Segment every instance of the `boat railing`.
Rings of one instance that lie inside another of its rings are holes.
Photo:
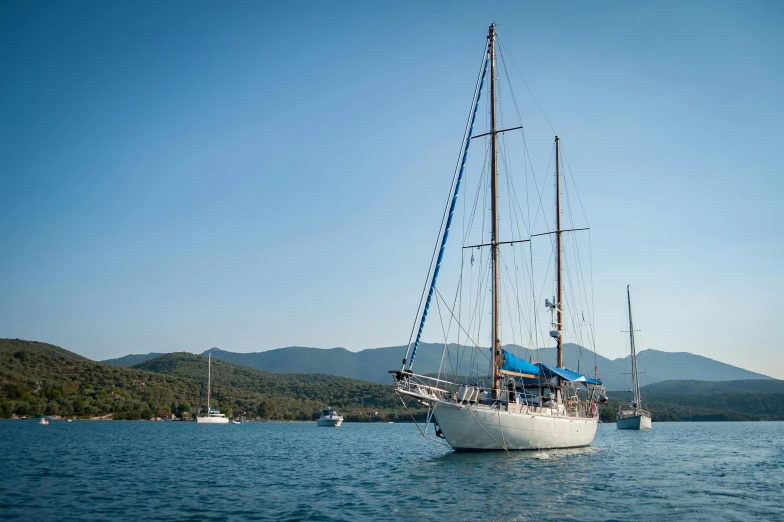
[[[417,393],[434,398],[443,398],[444,395],[448,396],[452,394],[452,390],[457,384],[430,376],[417,374],[409,371],[402,372],[391,372],[395,381],[395,386],[398,390]]]

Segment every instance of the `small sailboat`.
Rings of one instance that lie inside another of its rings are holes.
[[[41,425],[48,425],[49,423],[47,419],[42,417],[39,422],[38,424]]]
[[[208,354],[208,368],[207,391],[207,415],[203,416],[197,416],[195,421],[199,424],[225,424],[229,423],[229,418],[216,410],[211,409],[210,405],[211,381],[211,354]]]
[[[631,358],[632,372],[631,370],[632,384],[632,401],[625,405],[622,404],[616,416],[616,423],[617,429],[638,430],[649,430],[652,426],[650,412],[642,408],[641,397],[639,389],[638,371],[634,338],[634,332],[630,296],[630,288],[627,284],[627,296],[629,324]]]
[[[330,407],[323,410],[321,415],[317,422],[317,425],[323,427],[340,427],[343,421],[343,417],[339,415],[335,410]]]
[[[516,127],[499,129],[496,122],[504,120],[495,110],[501,96],[497,91],[496,28],[494,23],[490,28],[463,143],[439,237],[440,247],[434,250],[433,260],[401,369],[391,372],[396,389],[402,400],[411,399],[428,407],[427,425],[421,431],[426,438],[430,423],[434,425],[435,436],[445,440],[455,451],[524,450],[582,447],[592,443],[598,426],[598,402],[606,401],[596,365],[592,377],[567,369],[564,362],[564,332],[567,324],[573,325],[576,337],[589,320],[579,324],[577,310],[567,318],[565,300],[575,307],[584,305],[575,296],[572,286],[578,277],[570,278],[568,292],[564,290],[564,233],[587,229],[562,227],[561,195],[562,191],[560,139],[555,135],[554,153],[555,173],[555,229],[536,234],[528,224],[509,228],[516,238],[500,238],[499,184],[506,183],[511,223],[525,223],[526,217],[513,188],[509,168],[510,149],[501,142],[503,133],[523,129],[522,122]],[[485,200],[489,205],[490,217],[474,217],[473,210],[465,211],[462,250],[479,253],[478,268],[474,268],[474,255],[464,255],[454,301],[444,299],[436,287],[464,173],[470,143],[481,136],[486,139],[485,161],[472,205],[481,209]],[[516,347],[502,344],[501,314],[505,315],[505,331],[509,337],[528,335],[530,346],[537,346],[541,324],[536,321],[535,294],[542,295],[534,286],[530,246],[534,237],[552,238],[541,256],[548,257],[547,268],[555,278],[548,278],[542,285],[555,281],[555,297],[545,300],[551,323],[550,337],[555,344],[555,360],[533,362],[513,353]],[[444,332],[443,353],[438,377],[413,373],[413,365],[434,295]],[[488,122],[489,132],[472,135],[480,100],[488,71],[490,83]],[[454,333],[471,344],[465,347],[446,339],[450,325]],[[490,350],[479,345],[477,340],[489,331]],[[507,172],[499,183],[499,163]],[[470,291],[470,310],[462,307]],[[480,326],[488,314],[491,325]],[[519,277],[510,273],[516,270],[523,273]],[[460,360],[469,362],[459,368]]]

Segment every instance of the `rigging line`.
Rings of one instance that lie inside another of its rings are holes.
[[[505,137],[503,142],[505,146],[501,154],[506,173],[506,178],[508,197],[510,203],[509,207],[510,221],[510,225],[517,225],[517,235],[522,237],[519,221],[521,217],[525,227],[528,231],[528,226],[519,203],[514,186],[514,181],[510,173],[511,170],[509,166],[507,141]],[[518,318],[522,317],[521,309],[518,298]],[[515,265],[517,265],[516,254],[513,247],[513,258]],[[530,326],[526,327],[530,335],[531,330]],[[522,324],[520,324],[520,335],[522,335]],[[514,99],[513,91],[510,86],[510,91]],[[516,278],[517,286],[519,286],[519,279]],[[526,272],[528,272],[528,267],[526,266]],[[519,117],[519,108],[518,110],[518,119]],[[513,336],[515,334],[513,329]]]
[[[463,270],[463,264],[464,256],[461,256],[460,276],[458,280],[458,286],[455,292],[455,296],[453,300],[452,309],[449,310],[451,315],[446,333],[446,337],[445,341],[447,341],[450,333],[453,320],[457,321],[453,312],[457,305],[458,300],[458,296],[462,294]],[[453,373],[457,373],[456,368],[459,368],[459,341],[458,344],[458,360],[453,366],[451,355],[447,351],[447,356],[450,366],[453,370]],[[445,300],[444,299],[444,304],[449,308]],[[458,337],[460,330],[458,327]]]
[[[564,193],[566,197],[566,205],[568,212],[568,217],[571,228],[575,228],[575,221],[573,215],[570,195],[569,184],[571,176],[564,175]],[[574,252],[577,259],[577,269],[578,285],[580,284],[581,266],[579,255],[579,246],[576,237],[571,237],[574,248]],[[584,304],[583,302],[579,302],[580,306]]]
[[[539,109],[548,125],[551,129],[554,134],[557,134],[555,130],[546,115],[543,109],[534,95],[514,61],[510,55],[510,60],[512,64],[517,71],[532,98]],[[500,38],[497,38],[499,45],[500,49],[500,53],[503,57],[503,52],[505,48]]]
[[[471,406],[468,406],[468,410],[471,414],[474,419],[488,436],[501,448],[510,456],[513,456],[509,451],[505,445],[501,445],[485,428],[482,424],[476,417],[473,412]]]
[[[516,190],[513,179],[509,179],[507,182],[508,189],[513,197],[512,202],[516,205],[509,205],[514,206],[514,210],[518,212],[514,214],[515,218],[515,223],[517,227],[519,236],[522,236],[522,233],[519,222],[522,220],[527,236],[531,238],[532,232],[529,226],[529,224],[523,214],[522,210]]]
[[[506,441],[505,440],[505,436],[503,432],[503,428],[502,426],[500,413],[501,411],[501,406],[500,404],[497,410],[498,420],[499,430],[501,434],[504,449],[509,453],[507,447]],[[508,391],[507,393],[507,402],[508,400]],[[508,402],[507,404],[507,411],[508,409]]]
[[[570,273],[568,279],[570,299],[576,304],[582,307],[588,308],[587,292],[585,290],[585,285],[580,256],[579,247],[576,236],[568,239],[573,245],[573,252],[571,254],[576,262],[576,269],[575,273],[576,281],[576,291],[574,287],[575,284]],[[569,184],[565,182],[564,187],[567,202],[568,216],[571,226],[574,226],[574,220],[569,189]],[[577,326],[576,316],[572,313],[571,318],[572,325],[576,332],[576,337],[579,341],[579,346],[584,348],[586,343],[582,335],[582,330]],[[595,360],[595,346],[592,342],[593,338],[588,336],[589,348],[594,354]],[[579,358],[583,359],[583,352],[581,348]],[[573,259],[568,259],[566,263],[571,263]],[[589,309],[589,321],[591,318],[591,310]]]
[[[456,318],[450,309],[447,303],[438,289],[436,289],[436,296],[439,298],[455,320],[455,322],[461,330],[465,333],[467,337],[474,345],[474,346],[478,348],[478,344],[472,339],[470,335],[463,327],[460,323],[458,318]],[[439,307],[440,310],[440,304]],[[438,299],[437,302],[438,304]],[[488,359],[489,361],[489,356]]]
[[[527,153],[527,157],[529,158],[529,164],[531,165],[532,175],[537,193],[539,205],[538,205],[537,210],[534,216],[533,222],[530,229],[535,230],[538,219],[539,213],[541,211],[542,216],[545,221],[545,224],[548,230],[551,228],[547,219],[547,214],[544,208],[542,197],[544,190],[547,186],[546,181],[551,174],[549,170],[551,166],[555,151],[555,146],[552,147],[547,169],[545,172],[542,187],[540,191],[535,175],[533,173],[533,165],[531,164],[530,153],[527,149],[527,145],[525,145]]]
[[[430,437],[420,428],[418,423],[411,412],[406,404],[400,396],[398,395],[406,410],[409,414],[412,420],[422,435],[422,436],[431,441],[445,446],[452,447],[442,442],[434,439]]]
[[[514,272],[514,282],[511,281],[511,276],[507,275],[509,277],[516,299],[519,334],[522,342],[523,333],[524,331],[522,321],[523,313],[520,305],[519,294],[520,281],[518,275],[518,266],[517,255],[514,244],[512,247],[512,252],[513,264],[515,268]],[[517,222],[519,232],[519,221],[518,224]],[[510,214],[512,213],[510,209]]]
[[[482,291],[485,286],[486,279],[489,279],[491,265],[489,258],[486,264],[485,262],[483,253],[480,253],[480,261],[479,274],[477,278],[477,282],[476,299],[473,312],[469,321],[469,331],[475,323],[477,327],[476,339],[479,335],[481,331],[481,315],[484,309],[486,293]]]
[[[573,240],[575,248],[574,248],[578,264],[578,275],[582,285],[583,291],[583,298],[585,306],[588,310],[589,316],[589,321],[593,321],[594,310],[592,306],[589,306],[588,299],[588,293],[586,289],[585,278],[581,256],[580,249],[577,242],[576,236]],[[571,202],[568,189],[569,183],[565,183],[567,198],[569,202],[569,207],[570,217],[574,223],[571,207]],[[573,176],[570,175],[571,180],[571,185],[575,188]],[[593,300],[593,287],[591,281],[591,296]],[[590,329],[594,332],[593,325]],[[591,347],[595,350],[595,344]]]
[[[464,226],[463,241],[463,245],[467,240],[468,236],[473,228],[473,226],[476,216],[479,197],[482,192],[483,183],[488,167],[489,148],[487,140],[485,140],[484,154],[484,158],[475,196],[468,224]],[[463,199],[464,203],[466,199],[464,195]]]
[[[480,235],[480,239],[484,242],[484,236],[486,228],[486,212],[481,212],[480,214],[482,222],[481,227],[482,235]],[[486,207],[488,199],[488,183],[485,183],[483,187],[483,208]],[[477,297],[477,305],[481,302],[481,309],[484,310],[484,297],[481,298]],[[484,252],[480,250],[480,269],[484,261]],[[478,318],[474,317],[477,321],[478,325],[477,338],[481,329],[481,322]],[[479,286],[477,289],[478,296],[482,288],[481,279],[478,280]],[[489,256],[487,262],[488,277],[489,279],[490,267],[490,258]],[[489,143],[487,143],[487,148],[489,149]],[[473,318],[471,322],[473,323]]]
[[[470,120],[465,136],[461,157],[453,183],[453,190],[450,194],[452,203],[448,203],[448,216],[443,227],[438,258],[433,266],[430,288],[422,312],[416,339],[411,350],[411,359],[409,363],[409,371],[412,368],[427,316],[428,311],[439,273],[455,209],[470,144],[470,138],[474,125],[490,56],[485,54],[484,62],[478,84],[475,90],[475,98],[472,104]],[[404,358],[403,368],[406,364]]]
[[[512,88],[510,76],[507,70],[503,52],[500,52],[501,60],[505,73],[510,92],[520,128],[524,143],[524,155],[526,150],[525,146],[525,136],[522,122],[522,118],[513,88]],[[529,237],[533,229],[528,229],[528,225],[530,222],[530,205],[527,197],[526,201],[527,207],[529,210],[528,223],[523,216],[523,220],[529,235]],[[526,173],[526,188],[527,186],[527,171]],[[514,189],[513,180],[512,182],[512,186]],[[525,193],[528,194],[527,188]],[[525,166],[525,159],[524,164]],[[522,209],[521,214],[522,216]]]
[[[593,310],[595,310],[595,295],[593,283],[593,274],[592,251],[592,246],[590,229],[588,233],[589,239],[589,263],[590,267],[591,287],[591,305]],[[594,368],[598,368],[598,359],[596,351],[595,334],[596,330],[596,326],[593,324],[595,320],[591,320],[592,324],[591,331],[593,341],[594,351],[593,349],[594,357]],[[595,375],[597,372],[595,369]]]
[[[442,330],[444,336],[444,340],[442,354],[438,372],[437,373],[437,378],[441,380],[442,369],[444,369],[444,361],[446,357],[448,341],[447,333],[444,327],[443,318],[438,300],[436,300],[436,305]]]
[[[482,290],[487,286],[491,271],[490,258],[484,265],[484,256],[482,252],[480,255],[480,265],[479,274],[477,278],[476,303],[470,321],[468,329],[472,330],[472,325],[476,324],[476,333],[473,338],[479,339],[482,331],[482,323],[481,319],[485,305],[487,296],[487,292]],[[473,350],[473,354],[470,367],[474,373],[478,373],[479,359],[478,350]],[[474,346],[478,348],[478,343],[474,341]]]
[[[578,289],[577,296],[577,301],[588,310],[589,317],[589,321],[592,321],[592,314],[593,310],[589,308],[588,303],[587,291],[585,289],[585,279],[583,271],[579,245],[576,236],[571,238],[573,245],[573,250],[576,261],[576,272]],[[574,186],[573,176],[569,175],[564,178],[571,178],[564,185],[564,191],[566,196],[568,212],[570,223],[574,229],[575,223],[573,215],[569,188],[570,182]],[[589,347],[595,350],[595,346]]]
[[[578,188],[573,175],[567,158],[563,150],[563,144],[561,147],[561,155],[564,160],[565,165],[569,172],[572,184],[573,184],[575,192],[577,193],[578,201],[582,210],[584,219],[586,220],[586,224],[589,224],[588,221],[587,215],[584,208]]]
[[[580,307],[584,306],[587,311],[589,318],[588,323],[592,322],[592,310],[589,308],[588,303],[587,292],[585,288],[585,277],[584,277],[580,253],[576,238],[572,238],[572,243],[574,244],[573,253],[575,263],[577,268],[575,270],[577,290],[576,295],[576,300],[580,302]],[[590,345],[590,337],[588,340]],[[592,346],[587,347],[592,349]]]
[[[545,281],[542,285],[542,289],[540,293],[540,296],[537,302],[542,302],[543,292],[545,291],[547,275],[553,262],[553,255],[547,257],[549,258],[547,267],[545,271]],[[548,338],[545,334],[546,332],[542,331],[541,333],[543,339],[542,344],[544,344],[544,340]],[[551,362],[549,358],[548,357],[548,362]],[[554,245],[550,247],[554,249]]]
[[[458,318],[462,316],[463,288],[463,278],[465,262],[465,254],[461,248],[461,266],[459,286],[459,299],[457,311]],[[459,374],[460,363],[462,359],[461,346],[461,329],[458,327],[457,336],[457,343],[456,366]]]
[[[586,302],[586,306],[589,310],[589,319],[591,322],[590,332],[591,346],[594,358],[594,367],[598,365],[598,360],[596,352],[596,328],[593,324],[594,319],[593,314],[595,310],[595,293],[593,290],[593,258],[590,229],[588,235],[591,278],[591,307],[588,306],[588,296],[586,291],[584,297]],[[566,168],[569,172],[570,181],[577,195],[577,199],[587,225],[588,218],[583,205],[579,190],[575,181],[568,160],[562,152]],[[578,265],[582,274],[582,263]],[[584,282],[586,276],[582,275]],[[579,249],[578,251],[578,260],[579,258]]]
[[[431,274],[438,244],[438,239],[441,235],[446,217],[446,213],[449,206],[449,197],[445,206],[444,212],[432,255],[430,264],[418,307],[416,312],[415,319],[409,339],[405,359],[408,359],[409,353],[411,349],[411,344],[416,326],[417,320],[422,309],[423,302],[425,297],[425,290]],[[449,196],[452,197],[452,191],[458,177],[458,169],[460,162],[460,158],[464,151],[463,147],[468,147],[465,138],[470,132],[470,128],[472,117],[470,109],[469,115],[464,132],[464,144],[458,155],[458,162],[455,168],[455,172],[450,190]],[[482,67],[479,69],[481,74],[476,83],[472,105],[478,105],[478,100],[477,95],[481,88],[482,80],[486,71],[487,66],[486,59],[488,42],[485,48],[482,59]],[[472,107],[475,114],[475,107]]]
[[[522,210],[519,203],[514,186],[514,181],[511,176],[507,176],[506,182],[507,182],[508,197],[511,203],[517,203],[517,208],[518,212],[513,212],[513,205],[510,203],[509,215],[510,213],[510,224],[515,224],[517,227],[517,236],[522,237],[518,215],[522,218],[525,227],[530,237],[530,230],[528,230],[528,225],[525,221],[525,218],[522,214]],[[517,266],[517,256],[513,247],[512,251],[514,264]],[[515,271],[515,283],[519,289],[520,284],[519,279],[517,276],[517,271]],[[524,268],[528,274],[529,268],[524,261]],[[521,310],[518,299],[518,310]],[[522,326],[521,324],[520,333],[522,336]],[[524,260],[526,256],[520,256]],[[530,334],[530,325],[528,328]]]
[[[530,273],[530,283],[532,303],[533,319],[533,333],[531,339],[532,348],[534,349],[537,360],[540,360],[539,343],[539,333],[537,308],[535,282],[533,258],[533,246],[531,241],[528,245],[529,249]]]
[[[482,193],[483,181],[484,181],[487,169],[488,155],[488,150],[486,146],[485,151],[485,156],[482,170],[480,175],[479,182],[475,196],[467,228],[464,227],[463,242],[463,246],[466,243],[471,231],[473,228],[477,212],[479,197]]]
[[[510,284],[509,285],[512,289],[518,309],[518,317],[521,317],[520,331],[519,334],[521,338],[523,332],[522,323],[524,322],[526,325],[526,329],[531,330],[529,325],[522,316],[519,295],[516,288],[512,284],[511,277],[509,273],[508,265],[504,262],[502,265]],[[510,315],[511,317],[511,310]]]

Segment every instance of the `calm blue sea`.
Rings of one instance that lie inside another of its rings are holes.
[[[39,426],[33,421],[0,421],[0,518],[14,520],[368,520],[372,519],[477,520],[652,520],[667,516],[688,520],[784,520],[784,423],[656,423],[650,432],[618,432],[613,425],[601,425],[593,446],[581,449],[538,452],[458,454],[422,438],[413,424],[345,424],[340,428],[319,428],[313,423],[254,423],[213,426],[174,422],[145,422],[51,421],[50,426]]]

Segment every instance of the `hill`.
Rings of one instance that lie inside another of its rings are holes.
[[[392,382],[387,370],[399,369],[405,350],[405,346],[368,349],[354,353],[342,348],[323,349],[299,347],[281,348],[262,352],[238,353],[213,348],[203,353],[210,353],[215,358],[275,373],[323,373],[387,384]],[[668,380],[693,378],[697,376],[708,375],[712,380],[771,379],[766,376],[704,357],[688,353],[671,353],[653,350],[643,350],[638,358],[642,374],[642,382],[650,384]],[[596,359],[600,374],[608,390],[622,390],[629,387],[623,374],[629,371],[630,357],[611,360],[597,354]],[[418,349],[415,367],[416,373],[431,374],[438,372],[444,345],[424,343]],[[578,345],[566,343],[564,353],[565,366],[577,371],[591,371],[594,365],[593,354]],[[506,347],[522,358],[554,363],[556,356],[554,347],[534,350],[518,347]],[[450,345],[451,351],[456,345]]]
[[[645,386],[640,390],[646,394],[671,394],[694,395],[738,393],[753,393],[784,394],[784,381],[773,379],[746,379],[744,380],[719,381],[675,380],[665,381]]]
[[[211,353],[214,358],[274,373],[320,373],[364,380],[380,384],[391,384],[391,379],[387,371],[400,368],[405,346],[364,349],[356,353],[342,348],[325,349],[302,347],[287,347],[260,352],[240,353],[213,348],[202,353]],[[705,376],[717,381],[752,379],[771,379],[766,376],[701,356],[683,352],[673,353],[648,349],[638,354],[642,383],[649,384],[670,380],[692,379],[696,376]],[[629,372],[630,357],[611,360],[597,354],[596,361],[600,375],[608,390],[623,390],[629,388],[628,377],[623,375]],[[422,343],[418,350],[415,367],[418,374],[436,374],[439,369],[443,348],[442,344]],[[564,345],[565,366],[576,371],[592,371],[594,364],[594,355],[578,345],[568,343]],[[506,346],[509,350],[522,358],[554,363],[556,356],[554,347],[534,350],[516,346]],[[125,365],[134,358],[145,360],[155,358],[158,354],[128,356],[121,358],[104,361],[111,364]],[[459,347],[463,350],[473,350],[467,347]],[[449,373],[462,373],[460,369]],[[457,345],[450,345],[451,352]]]
[[[118,358],[101,361],[114,366],[121,366],[130,367],[158,357],[165,354],[161,353],[152,352],[147,354],[131,354]]]
[[[774,393],[732,392],[734,393],[679,394],[669,393],[648,393],[643,395],[643,406],[651,412],[653,422],[666,421],[758,421],[763,420],[780,421],[784,420],[784,393]],[[610,402],[601,408],[602,420],[613,423],[619,404],[629,401],[629,394],[625,392],[609,392]]]
[[[684,380],[697,378],[713,381],[725,381],[751,379],[770,379],[770,377],[733,366],[705,357],[685,352],[668,352],[648,349],[638,353],[638,363],[640,370],[646,372],[642,381],[650,384],[668,380]],[[628,361],[631,357],[624,359],[617,359],[616,361]],[[623,367],[629,368],[631,364],[627,364]]]
[[[117,418],[148,418],[168,412],[188,415],[194,413],[206,379],[206,357],[185,353],[166,354],[131,367],[121,367],[92,361],[56,346],[30,341],[0,339],[0,417],[42,414],[48,415],[89,416],[111,415]],[[228,414],[237,409],[254,413],[274,411],[276,417],[286,420],[311,420],[328,404],[348,413],[347,420],[352,419],[351,410],[377,410],[379,419],[406,420],[410,418],[401,406],[391,387],[329,375],[308,375],[298,374],[276,375],[222,361],[214,361],[212,366],[213,378],[212,403]],[[366,418],[356,414],[352,420],[362,420]]]
[[[352,352],[343,348],[321,349],[317,348],[291,347],[251,353],[237,353],[213,348],[203,353],[211,353],[213,358],[225,360],[262,370],[278,373],[296,372],[315,373],[324,373],[365,380],[381,384],[389,384],[393,381],[387,371],[400,369],[403,356],[406,350],[405,346],[364,349],[358,352]],[[444,345],[431,343],[421,343],[418,349],[415,364],[415,372],[423,374],[435,374],[439,371]],[[593,355],[577,345],[567,344],[564,357],[565,363],[569,368],[593,368]],[[525,359],[538,357],[544,361],[555,362],[555,348],[541,349],[537,351],[519,347],[507,347]],[[451,344],[450,351],[454,354],[456,349],[466,352],[475,350],[473,348]],[[598,362],[600,369],[613,362],[598,355]],[[468,374],[465,368],[451,369],[451,373]]]

